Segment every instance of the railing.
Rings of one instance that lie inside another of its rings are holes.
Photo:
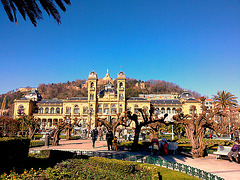
[[[109,152],[86,151],[74,150],[62,150],[65,151],[69,151],[75,153],[79,155],[85,155],[93,157],[102,157],[127,161],[133,161],[137,162],[150,164],[163,167],[181,172],[204,180],[224,180],[224,178],[218,176],[207,172],[203,170],[189,166],[184,164],[173,162],[172,162],[158,158],[149,156],[134,155],[126,154],[120,154]],[[39,151],[31,151],[31,153],[39,153]]]

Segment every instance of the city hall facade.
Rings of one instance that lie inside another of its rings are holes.
[[[19,117],[20,112],[29,115],[33,115],[34,117],[39,119],[40,125],[43,128],[50,129],[55,127],[55,125],[64,120],[81,119],[80,123],[84,129],[88,127],[86,126],[91,124],[91,128],[95,127],[97,117],[100,118],[112,119],[116,118],[116,114],[120,113],[123,115],[125,111],[129,110],[133,113],[139,114],[139,119],[141,117],[138,111],[139,108],[145,109],[148,113],[151,103],[155,108],[155,113],[162,117],[167,112],[169,121],[176,112],[176,108],[181,108],[183,112],[189,114],[191,106],[195,104],[197,113],[201,112],[200,105],[201,105],[200,101],[195,99],[189,92],[185,91],[180,95],[175,93],[169,94],[140,94],[139,97],[126,97],[126,80],[125,73],[121,70],[117,75],[115,88],[113,84],[113,80],[110,76],[108,70],[106,76],[102,79],[98,79],[97,73],[94,70],[89,74],[87,83],[88,93],[88,97],[74,97],[67,99],[42,99],[40,94],[35,90],[27,94],[25,97],[14,102],[14,118]],[[105,89],[99,89],[98,82],[105,83]]]

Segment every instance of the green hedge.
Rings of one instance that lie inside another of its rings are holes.
[[[80,139],[82,137],[78,136],[71,136],[71,138],[69,139],[73,140]],[[62,139],[66,139],[66,135],[60,135],[59,138]]]
[[[43,134],[35,134],[34,137],[34,139],[39,139],[43,137]]]
[[[30,147],[34,147],[43,146],[46,144],[44,143],[46,142],[42,141],[37,140],[39,141],[36,140],[32,140],[30,143]]]
[[[171,170],[163,167],[159,167],[154,165],[138,163],[138,162],[127,161],[123,161],[114,159],[110,159],[99,157],[90,157],[89,160],[90,164],[100,168],[107,169],[113,171],[117,171],[120,173],[125,173],[130,174],[136,172],[146,172],[146,171],[151,174],[151,179],[154,180],[164,179],[169,180],[188,179],[197,180],[198,178],[187,175],[187,174]]]
[[[205,145],[210,146],[218,145],[225,146],[229,146],[233,144],[233,142],[228,140],[223,140],[207,139],[203,139],[203,140],[205,144]],[[190,144],[191,140],[190,142],[190,139],[183,138],[176,141],[180,144]]]
[[[1,149],[0,158],[0,167],[2,168],[6,168],[13,167],[16,165],[21,164],[21,162],[26,160],[28,157],[29,147],[30,143],[30,140],[31,139],[15,137],[17,138],[0,138],[0,151]]]
[[[102,168],[106,168],[112,171],[117,171],[121,173],[133,173],[136,169],[137,163],[135,162],[126,161],[122,161],[114,159],[110,159],[99,157],[93,157],[89,158],[90,163],[95,166]]]

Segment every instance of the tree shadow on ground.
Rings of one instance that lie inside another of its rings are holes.
[[[33,168],[33,169],[38,170],[39,168],[43,169],[47,169],[49,167],[53,167],[58,163],[62,162],[63,160],[70,159],[76,157],[76,153],[68,152],[64,151],[52,150],[44,150],[37,156],[39,157],[28,157],[28,158],[21,162],[12,163],[10,164],[6,163],[4,167],[0,167],[0,174],[5,173],[3,172],[8,173],[12,170],[13,170],[18,173],[23,173],[25,169],[26,170],[29,170]]]

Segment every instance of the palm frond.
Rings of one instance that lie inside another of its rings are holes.
[[[9,1],[11,9],[12,9],[14,17],[14,22],[17,22],[16,12],[16,8],[12,0],[10,1]]]
[[[63,12],[67,11],[66,10],[66,9],[62,1],[63,0],[55,0],[55,1],[59,7],[60,7]]]
[[[213,99],[215,102],[217,104],[223,107],[224,108],[231,107],[235,107],[239,104],[236,103],[238,103],[236,99],[238,98],[236,97],[232,94],[230,92],[222,91],[218,91],[217,95],[214,95]]]
[[[55,20],[56,20],[58,24],[62,22],[60,20],[61,18],[61,17],[57,9],[56,10],[56,6],[53,4],[52,0],[39,0],[40,3],[44,9],[48,14],[49,16],[52,15]]]
[[[26,20],[26,16],[28,16],[33,25],[36,26],[37,24],[37,20],[42,19],[42,12],[39,7],[37,3],[38,2],[39,2],[48,15],[53,17],[57,22],[59,25],[61,22],[61,17],[54,3],[54,2],[59,6],[61,10],[65,12],[66,10],[65,4],[70,5],[72,5],[71,4],[70,0],[1,0],[0,2],[2,3],[5,11],[8,17],[11,22],[17,22],[17,14],[16,16],[17,10],[18,10],[24,19],[25,20]]]
[[[37,4],[35,1],[36,0],[25,0],[26,10],[26,12],[30,20],[35,27],[36,27],[37,23],[37,20],[42,19],[42,13]]]
[[[7,14],[8,17],[11,22],[14,22],[14,18],[12,12],[12,10],[10,6],[9,0],[1,0],[1,2],[3,5],[4,9]]]
[[[26,22],[26,8],[25,4],[23,0],[12,0],[16,6],[18,10]]]

